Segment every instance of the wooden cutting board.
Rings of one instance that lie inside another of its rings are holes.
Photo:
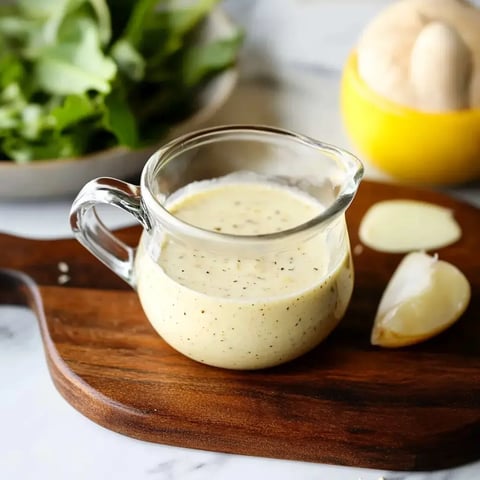
[[[373,202],[389,198],[412,198],[425,200],[452,208],[463,230],[463,237],[456,244],[439,251],[440,257],[454,263],[467,275],[472,287],[472,301],[466,314],[448,331],[423,344],[399,350],[384,350],[370,345],[369,337],[376,308],[383,289],[402,256],[376,252],[365,247],[362,253],[354,256],[356,279],[354,295],[346,317],[330,337],[314,351],[286,365],[263,371],[246,372],[228,371],[199,364],[175,352],[153,331],[143,314],[135,293],[73,240],[37,241],[0,234],[0,247],[5,269],[0,274],[0,303],[29,304],[38,317],[50,371],[57,389],[75,408],[100,425],[135,438],[166,444],[232,453],[395,470],[429,470],[449,467],[480,459],[480,210],[435,193],[364,181],[348,213],[349,228],[353,247],[359,244],[357,232],[362,215]],[[120,231],[123,239],[134,245],[139,235],[138,227]],[[69,282],[59,285],[59,261],[69,265]]]

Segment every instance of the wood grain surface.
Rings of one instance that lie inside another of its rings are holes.
[[[155,333],[144,316],[135,293],[72,239],[40,241],[0,235],[0,246],[5,269],[0,271],[0,303],[29,304],[38,317],[51,376],[59,392],[79,411],[102,426],[136,438],[166,444],[232,453],[395,470],[429,470],[449,467],[480,459],[480,211],[475,208],[436,193],[364,181],[347,215],[352,247],[359,244],[357,232],[362,215],[373,202],[389,198],[417,198],[452,208],[464,234],[456,244],[438,251],[441,258],[452,262],[464,272],[472,285],[472,300],[466,313],[452,328],[428,342],[399,350],[384,350],[370,345],[369,337],[375,313],[382,291],[402,256],[376,252],[366,247],[354,257],[356,281],[353,299],[345,318],[331,336],[312,352],[288,364],[267,370],[250,372],[228,371],[199,364],[175,352]],[[135,246],[140,232],[139,227],[120,231],[122,238]],[[69,282],[60,286],[58,262],[69,264]]]

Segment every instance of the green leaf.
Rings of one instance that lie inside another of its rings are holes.
[[[98,23],[98,32],[100,40],[103,45],[107,44],[111,37],[111,25],[110,14],[106,0],[19,0],[19,7],[25,17],[34,20],[42,20],[43,24],[31,32],[35,43],[29,46],[29,51],[33,52],[37,51],[46,45],[51,45],[56,43],[59,30],[66,18],[70,15],[75,16],[87,12],[87,8],[79,8],[90,5],[92,15],[87,15]]]
[[[142,56],[127,39],[119,39],[112,48],[111,54],[121,72],[128,78],[136,82],[141,81],[144,77],[146,64],[145,60]]]
[[[7,108],[3,107],[4,108],[0,108],[0,137],[4,137],[9,135],[10,131],[19,127],[20,122],[17,111],[11,108]]]
[[[138,0],[135,4],[126,27],[125,38],[127,38],[132,45],[136,48],[140,46],[144,30],[144,25],[153,14],[154,16],[154,10],[160,2],[157,0]]]
[[[183,79],[185,84],[190,87],[197,85],[211,75],[220,71],[234,64],[243,35],[239,32],[230,38],[222,39],[203,45],[193,45],[189,47],[183,59],[182,66]]]
[[[119,144],[133,148],[138,145],[138,133],[136,120],[127,102],[118,89],[114,89],[112,93],[105,98],[105,110],[102,123],[103,127],[115,136]]]
[[[0,103],[2,107],[10,106],[19,110],[21,110],[25,106],[27,102],[24,96],[21,88],[19,84],[14,82],[10,84],[0,91]]]
[[[34,18],[47,19],[58,14],[57,12],[70,10],[77,7],[86,0],[17,0],[18,6],[25,17]]]
[[[61,95],[82,94],[90,90],[94,90],[104,93],[109,93],[111,89],[110,82],[114,77],[116,73],[115,63],[104,55],[100,47],[98,32],[94,23],[86,18],[75,18],[62,28],[62,42],[45,49],[35,66],[35,73],[39,87],[48,93]]]
[[[193,110],[199,86],[213,75],[234,63],[240,38],[226,39],[199,46],[205,40],[199,28],[203,20],[217,4],[217,0],[10,0],[0,6],[0,158],[8,157],[20,162],[80,155],[91,150],[119,144],[134,148],[159,136],[173,124],[181,120]]]
[[[81,138],[78,134],[61,135],[57,135],[50,133],[38,141],[33,142],[21,137],[11,136],[4,139],[2,143],[2,150],[12,159],[18,163],[27,163],[35,160],[54,159],[79,156],[82,150],[82,143]]]
[[[51,115],[55,122],[56,129],[61,131],[70,127],[90,117],[97,115],[98,111],[93,101],[85,95],[70,95],[65,98],[62,104],[51,111]]]
[[[31,19],[27,19],[15,16],[16,15],[2,15],[0,18],[0,32],[6,39],[12,38],[17,39],[26,38],[29,34],[32,28],[41,24],[37,22],[35,24]]]
[[[107,45],[111,38],[112,34],[112,30],[110,13],[108,5],[105,0],[88,0],[96,14],[97,19],[98,23],[99,35],[100,40],[103,45]]]
[[[185,38],[207,15],[220,0],[197,0],[193,2],[187,2],[189,6],[185,6],[185,2],[171,1],[156,2],[149,0],[140,0],[136,5],[126,29],[125,36],[141,53],[148,57],[148,61],[152,61],[158,64],[162,60],[171,54],[181,49],[185,42]],[[178,3],[183,4],[178,7]]]
[[[24,107],[21,112],[21,125],[19,129],[19,133],[24,139],[36,141],[41,136],[42,132],[53,127],[53,120],[49,115],[44,106],[31,103]]]
[[[21,113],[26,108],[27,104],[19,84],[17,83],[10,83],[9,85],[1,89],[0,94],[0,137],[2,137],[10,135],[10,130],[16,130],[22,127]]]
[[[1,74],[0,79],[0,89],[3,90],[9,85],[13,83],[19,83],[24,75],[24,70],[23,66],[21,62],[17,56],[9,52],[4,51],[0,56],[0,70]]]
[[[9,51],[15,54],[20,62],[25,60],[25,52],[32,48],[33,45],[37,50],[39,45],[45,44],[42,37],[42,32],[43,26],[40,20],[19,17],[15,15],[4,15],[0,17],[0,39],[4,52]]]
[[[183,36],[189,32],[198,25],[199,22],[204,19],[207,14],[219,3],[219,0],[197,0],[187,7],[179,8],[172,7],[168,12],[168,25],[171,32],[177,36]]]

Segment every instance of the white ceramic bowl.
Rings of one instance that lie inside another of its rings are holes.
[[[7,161],[0,161],[0,199],[8,200],[42,198],[74,195],[91,179],[102,176],[111,176],[122,179],[128,179],[140,173],[144,164],[151,154],[168,140],[187,132],[203,127],[224,103],[231,93],[237,81],[237,72],[234,67],[214,77],[202,91],[198,100],[199,107],[192,115],[182,122],[172,127],[168,133],[156,144],[140,150],[130,150],[124,147],[117,147],[97,152],[76,158],[37,161],[26,164],[17,164]],[[205,28],[205,36],[209,38],[223,37],[233,34],[235,27],[221,10],[217,9],[209,15]]]

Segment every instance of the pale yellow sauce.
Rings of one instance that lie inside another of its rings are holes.
[[[343,315],[351,295],[353,284],[349,252],[343,252],[342,261],[331,267],[324,234],[319,234],[312,239],[292,246],[285,251],[243,252],[239,246],[238,255],[227,255],[221,251],[210,251],[168,239],[163,242],[156,260],[147,253],[147,236],[143,235],[136,259],[137,290],[146,315],[159,334],[176,349],[195,360],[220,367],[243,369],[262,368],[279,364],[292,359],[310,350],[329,334]],[[313,218],[323,210],[322,206],[312,198],[291,189],[259,183],[243,183],[225,184],[208,182],[179,196],[168,208],[176,216],[186,222],[208,230],[239,235],[255,235],[281,231],[295,227]]]

